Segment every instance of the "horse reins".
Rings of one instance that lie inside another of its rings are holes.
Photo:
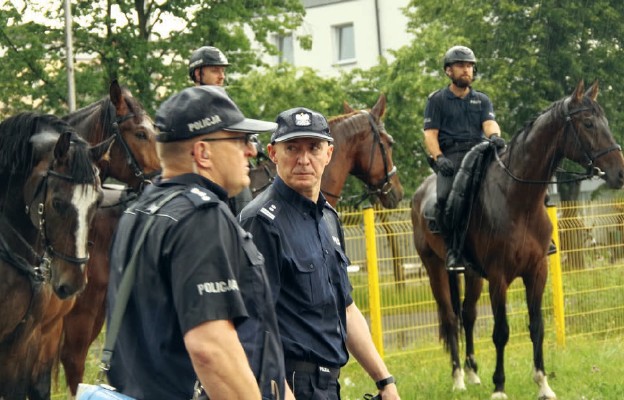
[[[595,176],[603,176],[605,173],[599,168],[594,166],[594,161],[603,156],[613,151],[621,151],[621,146],[616,144],[593,154],[587,148],[580,139],[578,132],[574,126],[572,116],[583,111],[594,111],[589,107],[583,107],[570,111],[567,109],[571,98],[567,97],[563,103],[563,107],[565,114],[564,134],[566,129],[571,128],[575,140],[578,147],[582,149],[584,158],[586,159],[586,174],[567,172],[576,175],[579,177],[562,180],[555,181],[551,180],[544,181],[538,180],[527,180],[516,177],[502,161],[499,156],[498,152],[494,151],[496,160],[503,170],[516,182],[528,184],[546,184],[567,183],[576,182],[591,178]]]

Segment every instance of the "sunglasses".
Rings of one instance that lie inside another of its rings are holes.
[[[242,146],[240,147],[246,147],[250,145],[254,146],[258,143],[258,139],[256,134],[247,134],[247,135],[231,137],[219,138],[209,138],[201,139],[202,142],[206,142],[229,141],[235,141],[239,142]]]

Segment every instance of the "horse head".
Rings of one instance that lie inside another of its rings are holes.
[[[622,155],[621,148],[616,142],[610,130],[607,119],[601,107],[596,101],[599,90],[596,80],[585,93],[584,82],[580,80],[573,93],[567,98],[563,100],[562,107],[566,117],[566,124],[563,141],[563,152],[565,157],[587,168],[588,172],[604,179],[611,188],[618,189],[624,186],[624,159]]]
[[[55,293],[61,300],[80,292],[86,285],[85,265],[89,258],[87,240],[89,226],[95,214],[102,193],[97,164],[109,149],[111,142],[92,147],[75,133],[71,126],[53,116],[44,115],[39,117],[42,121],[40,131],[31,137],[36,163],[23,188],[23,197],[26,211],[32,225],[38,232],[38,237],[32,248],[41,254],[42,263],[39,267]]]
[[[382,119],[385,112],[386,102],[386,96],[382,93],[371,110],[355,110],[345,100],[343,107],[346,115],[333,118],[329,120],[330,128],[334,141],[335,152],[332,160],[336,165],[328,169],[335,168],[346,160],[350,160],[349,172],[366,184],[369,195],[375,203],[378,199],[385,208],[396,208],[403,197],[403,189],[392,158],[392,147],[394,143],[393,137],[386,132]],[[335,161],[337,153],[342,160]]]
[[[108,156],[103,158],[99,164],[101,180],[105,180],[109,176],[127,184],[136,190],[140,190],[145,183],[161,169],[156,149],[156,138],[157,132],[153,122],[142,106],[127,89],[120,86],[115,79],[110,85],[108,96],[68,115],[63,118],[76,128],[77,132],[90,143],[94,145],[114,137],[114,143]]]

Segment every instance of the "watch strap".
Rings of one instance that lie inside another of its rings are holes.
[[[376,386],[378,390],[383,390],[385,387],[386,386],[390,384],[396,383],[396,382],[395,378],[391,375],[389,377],[376,381]]]

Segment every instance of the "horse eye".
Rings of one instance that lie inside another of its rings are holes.
[[[147,134],[143,131],[138,131],[136,132],[135,133],[135,137],[140,140],[147,140]]]
[[[589,119],[587,119],[583,121],[584,126],[589,129],[593,128],[594,126],[593,121]]]
[[[68,203],[62,199],[54,198],[52,201],[52,205],[55,210],[59,213],[61,213],[61,214],[66,212],[68,208]]]

